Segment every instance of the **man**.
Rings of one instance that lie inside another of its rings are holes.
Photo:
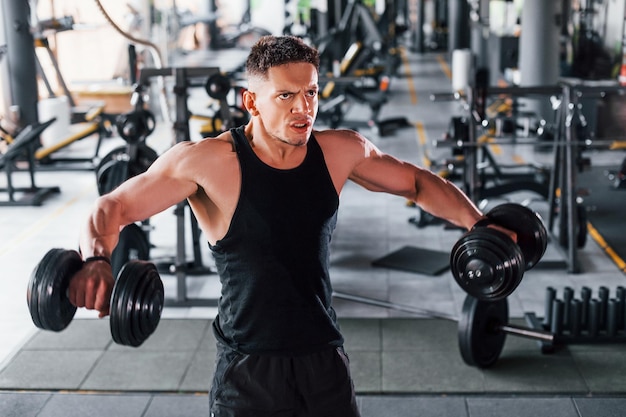
[[[248,124],[208,140],[179,143],[160,157],[147,172],[127,181],[114,191],[98,199],[81,235],[81,254],[96,260],[87,263],[70,283],[70,298],[75,305],[99,310],[101,316],[107,315],[113,279],[107,260],[117,242],[119,230],[126,224],[150,217],[187,198],[213,253],[223,289],[213,329],[218,343],[218,355],[210,398],[212,415],[245,417],[280,416],[351,417],[359,415],[342,338],[331,303],[331,286],[329,276],[329,243],[336,220],[340,192],[348,179],[372,191],[385,192],[413,200],[425,210],[469,230],[483,215],[457,187],[428,171],[384,154],[359,133],[348,130],[312,130],[318,108],[318,53],[297,38],[267,36],[253,46],[247,61],[248,89],[242,98],[251,118]]]

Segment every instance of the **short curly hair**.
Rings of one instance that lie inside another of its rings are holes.
[[[314,48],[308,45],[300,38],[293,36],[278,36],[268,35],[260,38],[252,47],[246,62],[246,71],[249,77],[254,76],[263,78],[267,78],[267,72],[272,67],[292,63],[299,63],[301,62],[313,64],[319,72],[320,59],[318,51]]]

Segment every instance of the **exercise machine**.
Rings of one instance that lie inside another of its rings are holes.
[[[11,139],[4,153],[0,154],[0,168],[5,170],[7,181],[7,188],[0,188],[0,192],[7,194],[8,199],[4,201],[0,201],[0,206],[37,206],[41,205],[43,201],[51,195],[60,192],[60,187],[38,187],[35,182],[35,159],[33,153],[34,146],[43,131],[56,121],[51,119],[43,123],[37,123],[33,125],[29,125],[22,129],[15,137]],[[30,179],[30,187],[15,187],[13,183],[13,175],[17,163],[25,160],[28,165],[28,171]]]

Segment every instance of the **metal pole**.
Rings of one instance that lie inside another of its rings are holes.
[[[470,26],[469,22],[470,18],[469,13],[469,6],[467,0],[449,0],[448,5],[448,28],[449,32],[448,49],[450,54],[457,49],[466,49],[470,48]]]
[[[521,78],[520,85],[525,86],[548,85],[557,83],[559,75],[559,28],[556,17],[558,0],[524,0],[521,21],[522,26],[519,44],[519,65]],[[542,99],[524,99],[527,108],[536,113],[542,119],[548,120],[552,113],[549,101]]]
[[[37,123],[39,118],[37,105],[38,99],[35,52],[34,39],[31,33],[29,20],[30,16],[30,8],[27,1],[5,0],[1,2],[1,11],[6,39],[7,47],[6,59],[8,67],[8,76],[11,93],[11,102],[18,108],[18,122],[21,127]]]
[[[576,207],[576,174],[575,170],[576,162],[576,127],[573,120],[576,116],[578,100],[577,95],[573,93],[573,87],[565,88],[567,97],[564,97],[563,104],[567,105],[567,116],[565,122],[565,141],[568,142],[565,146],[565,182],[561,193],[567,212],[567,248],[568,272],[573,273],[581,272],[578,263],[578,255],[577,251],[578,239],[576,235],[576,226],[578,222],[578,217]]]
[[[504,325],[496,326],[496,330],[501,331],[505,333],[523,337],[536,340],[540,340],[545,342],[554,343],[554,334],[550,332],[537,330],[525,327],[509,324]]]

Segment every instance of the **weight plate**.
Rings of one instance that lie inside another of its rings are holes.
[[[539,214],[528,208],[519,204],[513,203],[505,203],[495,207],[487,213],[487,217],[497,224],[516,232],[517,236],[517,244],[523,253],[525,264],[524,270],[530,269],[537,264],[544,254],[547,248],[548,238],[547,231]]]
[[[135,222],[124,227],[120,233],[118,243],[111,255],[111,261],[113,276],[117,277],[123,265],[132,260],[149,260],[150,245],[143,229]]]
[[[467,293],[481,299],[500,299],[509,295],[517,286],[521,280],[523,257],[518,247],[503,233],[491,228],[482,227],[474,229],[461,237],[454,246],[451,252],[451,270],[456,281]]]
[[[155,268],[149,267],[144,272],[137,288],[137,296],[135,304],[136,308],[132,318],[133,326],[133,331],[137,340],[142,342],[148,338],[154,331],[158,325],[164,301],[164,292],[161,280]]]
[[[128,304],[131,302],[129,298],[129,291],[127,287],[130,281],[128,273],[124,273],[125,267],[123,267],[118,275],[111,295],[110,318],[110,329],[112,337],[115,343],[127,346],[132,346],[128,336],[129,333],[127,328],[129,319],[128,310],[133,308]]]
[[[506,298],[495,301],[482,301],[468,295],[464,302],[460,319],[458,325],[458,335],[459,347],[462,358],[467,365],[485,368],[492,366],[498,359],[502,351],[507,334],[497,328],[508,323],[508,302]]]
[[[205,89],[208,95],[213,98],[218,100],[222,100],[226,99],[229,92],[231,88],[231,84],[230,79],[226,76],[219,73],[210,75],[207,80],[205,85]]]
[[[104,156],[96,168],[96,180],[99,194],[104,195],[111,191],[127,179],[135,176],[146,171],[157,158],[158,156],[156,152],[144,143],[139,143],[132,146],[137,146],[137,152],[134,158],[129,157],[127,146],[117,147]],[[128,162],[128,170],[122,179],[116,178],[110,180],[111,172],[111,168],[121,161]]]
[[[162,282],[154,264],[145,261],[131,260],[122,267],[113,290],[110,322],[111,332],[114,341],[119,344],[136,347],[141,345],[154,331],[159,323],[164,301],[164,291]]]
[[[71,277],[82,268],[83,262],[77,251],[54,248],[46,253],[31,275],[27,289],[27,301],[33,322],[38,327],[45,330],[60,331],[66,328],[75,315],[76,309],[67,296],[67,291]]]

